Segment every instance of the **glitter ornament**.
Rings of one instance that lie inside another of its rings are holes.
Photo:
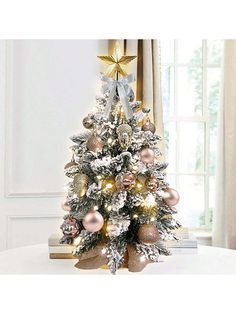
[[[84,118],[82,122],[84,127],[87,129],[92,129],[94,124],[92,119],[88,116]]]
[[[140,242],[147,245],[151,245],[156,243],[160,236],[159,235],[158,229],[152,224],[144,224],[140,226],[138,232],[138,238]]]
[[[70,211],[71,209],[70,205],[69,204],[68,199],[67,198],[63,200],[61,205],[62,209],[66,211]]]
[[[100,137],[93,135],[87,140],[86,146],[87,148],[88,149],[93,152],[96,153],[100,152],[101,151],[102,151],[104,144]]]
[[[73,183],[74,191],[77,195],[78,197],[82,197],[86,194],[88,186],[88,182],[89,180],[87,175],[79,173],[74,176]]]
[[[97,211],[93,210],[90,210],[85,216],[82,222],[85,229],[90,232],[96,232],[100,230],[103,226],[104,222],[103,216]]]
[[[163,199],[165,203],[169,206],[175,206],[179,201],[179,195],[177,191],[171,188],[168,188],[164,190],[164,192]]]
[[[146,185],[148,189],[152,191],[156,191],[157,190],[159,186],[159,182],[155,177],[151,177],[151,178],[147,180]]]
[[[140,159],[143,163],[148,164],[150,164],[154,162],[155,158],[155,154],[153,150],[149,148],[145,147],[147,148],[143,148],[140,153]]]
[[[130,172],[125,172],[127,173],[122,173],[117,176],[116,179],[116,185],[117,189],[121,190],[126,191],[130,190],[135,186],[136,180],[135,176]]]
[[[132,130],[131,126],[127,124],[121,124],[117,129],[118,139],[119,143],[122,148],[126,149],[130,146],[131,142]]]
[[[64,235],[68,238],[74,238],[78,235],[80,231],[79,232],[79,227],[78,223],[76,219],[70,216],[67,218],[66,218],[61,226],[61,229]]]

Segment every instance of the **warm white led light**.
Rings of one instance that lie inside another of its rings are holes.
[[[76,238],[75,237],[73,244],[77,246],[78,245],[81,243],[82,238],[80,236]]]
[[[101,251],[102,254],[106,254],[106,248],[103,248]]]
[[[141,256],[140,259],[141,262],[144,262],[146,260],[145,256]]]

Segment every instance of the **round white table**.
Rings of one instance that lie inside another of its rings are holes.
[[[149,264],[140,274],[236,274],[236,251],[232,250],[205,246],[198,246],[198,253],[193,255],[183,255],[161,256],[161,261],[158,263]],[[37,245],[17,248],[0,252],[0,274],[80,274],[88,274],[92,275],[97,274],[110,274],[109,270],[104,269],[90,270],[80,270],[74,267],[76,260],[70,259],[49,259],[48,252],[48,248],[47,244]],[[120,275],[127,274],[138,274],[136,273],[131,273],[126,269],[121,269],[116,273]]]

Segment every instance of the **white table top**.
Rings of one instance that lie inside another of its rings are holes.
[[[147,266],[140,274],[236,274],[236,251],[232,250],[213,247],[199,246],[197,255],[183,255],[161,256],[161,262],[147,265]],[[79,270],[73,266],[76,262],[76,260],[69,259],[65,260],[60,259],[56,260],[49,259],[48,254],[48,247],[46,243],[38,245],[23,247],[0,252],[0,274],[88,274],[92,275],[97,274],[110,274],[109,270],[102,269],[92,270]],[[116,273],[120,275],[127,274],[138,274],[136,273],[131,273],[126,269],[121,269]]]

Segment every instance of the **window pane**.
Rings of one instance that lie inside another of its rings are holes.
[[[211,65],[220,65],[222,60],[223,41],[224,40],[207,40],[207,63]]]
[[[217,121],[217,114],[219,105],[220,97],[220,87],[221,73],[221,69],[219,68],[208,68],[207,71],[207,97],[208,113],[210,116],[211,122],[213,119],[216,123]]]
[[[175,172],[176,170],[176,123],[174,122],[168,122],[170,123],[166,123],[164,127],[164,140],[165,148],[166,160],[169,164],[169,165],[167,169],[168,172]]]
[[[182,116],[186,116],[201,115],[202,113],[202,68],[194,67],[196,68],[190,67],[178,67],[177,72],[177,93],[178,97],[177,100],[178,114]]]
[[[216,170],[216,166],[217,144],[217,116],[219,107],[220,95],[220,82],[221,70],[218,68],[212,68],[207,70],[207,98],[208,106],[209,122],[210,120],[209,127],[209,146],[210,144],[209,151],[209,174],[214,175]]]
[[[167,64],[168,63],[173,63],[174,61],[174,40],[161,40],[161,63]]]
[[[205,224],[204,217],[204,176],[185,176],[179,176],[179,192],[180,196],[179,209],[179,218],[181,222],[184,227],[193,228],[197,228]]]
[[[202,63],[202,40],[178,40],[178,50],[177,54],[178,58],[177,62],[180,63],[188,64],[201,65]]]
[[[176,188],[176,176],[174,175],[167,174],[167,182],[169,183],[170,187],[174,188],[175,190]]]
[[[162,97],[163,109],[163,113],[164,121],[168,120],[171,115],[173,115],[174,111],[174,74],[173,67],[169,66],[162,66],[161,69],[162,79],[161,77],[162,89]]]
[[[204,124],[195,122],[182,122],[179,126],[179,168],[180,172],[203,172],[204,170]]]

